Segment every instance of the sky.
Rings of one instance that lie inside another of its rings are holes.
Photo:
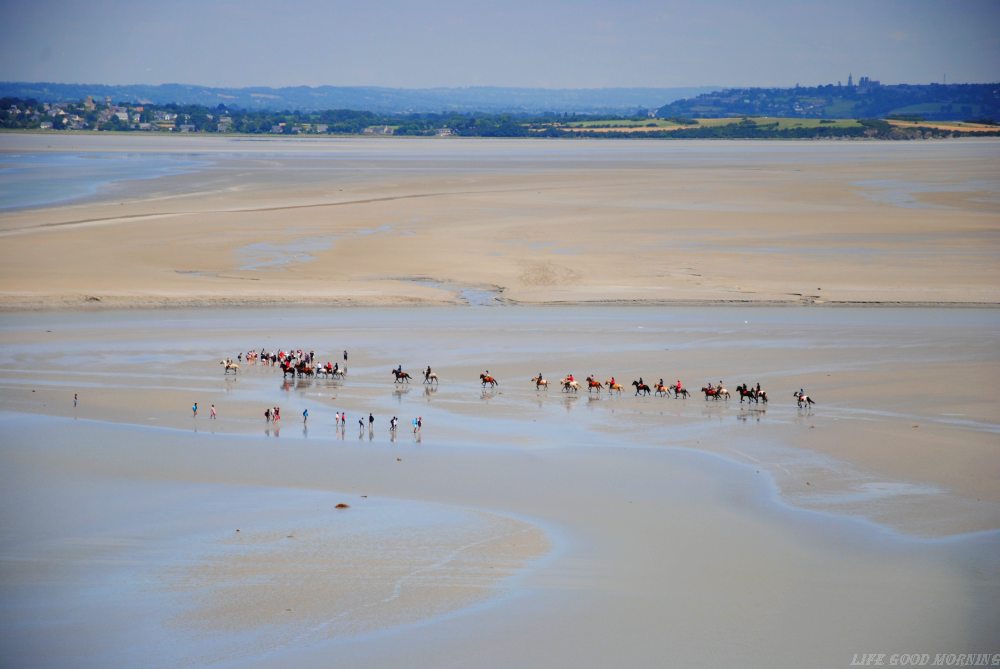
[[[124,84],[182,83],[223,87],[324,85],[416,88],[482,86],[565,88],[719,86],[785,86],[833,83],[866,75],[886,83],[979,83],[1000,81],[1000,0],[842,0],[823,2],[780,0],[435,0],[431,2],[335,0],[86,0],[0,0],[0,81]]]

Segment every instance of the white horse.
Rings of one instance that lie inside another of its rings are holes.
[[[238,373],[241,367],[236,363],[229,361],[223,360],[218,364],[224,365],[224,374],[228,374],[229,371],[233,371],[234,374]]]
[[[579,382],[575,380],[570,380],[566,377],[559,381],[563,388],[563,392],[578,392],[579,388]]]
[[[810,397],[803,392],[797,391],[792,394],[797,400],[797,406],[799,407],[808,406],[816,403],[810,398]]]

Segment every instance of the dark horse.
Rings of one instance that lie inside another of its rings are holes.
[[[394,383],[402,383],[404,382],[408,384],[411,377],[409,373],[401,371],[397,369],[393,369],[392,374],[394,375],[395,379]]]
[[[639,395],[641,393],[647,396],[650,394],[651,390],[649,385],[644,383],[640,384],[638,380],[633,380],[632,384],[636,389],[635,395]]]
[[[481,381],[484,388],[488,385],[492,387],[497,387],[498,383],[495,378],[490,375],[480,374]]]
[[[677,385],[671,385],[668,390],[673,392],[675,399],[683,396],[686,400],[689,395],[688,389],[681,387],[679,390]]]
[[[749,387],[744,382],[744,384],[737,386],[736,389],[740,396],[740,402],[742,405],[744,398],[755,403],[763,402],[767,403],[768,400],[766,391],[758,390]]]
[[[289,363],[282,365],[283,378],[290,375],[293,377],[312,376],[316,373],[313,368],[303,361],[296,365]]]

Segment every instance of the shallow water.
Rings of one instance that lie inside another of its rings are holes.
[[[754,458],[780,476],[803,425],[868,430],[883,424],[921,424],[981,438],[1000,433],[997,418],[969,405],[961,415],[928,397],[914,403],[907,395],[852,401],[852,376],[862,379],[873,369],[902,369],[922,365],[936,375],[949,366],[998,364],[1000,312],[988,309],[520,307],[402,309],[242,309],[124,312],[4,314],[0,319],[0,385],[8,410],[50,411],[38,405],[81,391],[87,404],[105,394],[123,406],[81,416],[160,428],[257,435],[269,438],[416,444],[410,422],[421,415],[428,427],[418,438],[462,448],[547,449],[595,444],[626,427],[625,441],[635,447],[758,439]],[[346,379],[285,379],[276,368],[244,364],[239,375],[223,375],[218,360],[261,347],[270,350],[314,349],[318,363],[340,361],[343,348],[352,352]],[[769,405],[743,405],[737,400],[707,403],[697,389],[722,378],[732,390],[738,382],[761,383],[771,397]],[[614,375],[626,388],[624,394],[561,392],[555,380],[571,371],[582,381],[592,371],[602,381]],[[634,396],[631,380],[642,377],[648,382],[682,379],[692,394],[689,400]],[[870,475],[856,471],[841,490],[815,490],[811,507],[870,483]],[[191,424],[183,419],[196,399],[204,410],[217,403],[226,421]],[[790,394],[804,385],[819,403],[813,410],[798,409]],[[264,424],[260,417],[264,407],[281,405],[285,419],[281,425]],[[537,392],[528,379],[540,370],[554,385],[548,392]],[[476,378],[486,368],[501,381],[496,389],[482,389]],[[393,384],[390,371],[400,365],[414,376],[411,384]],[[439,387],[420,383],[427,364],[442,378]],[[157,399],[138,414],[127,405],[146,394]],[[358,430],[357,418],[375,415],[375,431]],[[347,428],[337,429],[331,412],[348,411]],[[391,416],[399,416],[403,427],[393,436],[385,428]],[[471,305],[498,304],[485,290]],[[811,469],[817,463],[799,459],[794,471]],[[829,459],[818,467],[829,473],[839,466]],[[23,395],[28,388],[44,393],[44,400]],[[309,408],[309,425],[301,425],[301,413]]]
[[[0,153],[0,211],[48,206],[102,195],[108,185],[129,181],[158,179],[162,177],[195,172],[208,164],[193,156],[157,153],[107,152],[102,153],[42,152],[38,153]]]

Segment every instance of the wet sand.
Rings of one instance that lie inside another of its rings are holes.
[[[996,446],[1000,429],[990,398],[996,396],[1000,324],[993,309],[507,308],[316,309],[6,314],[3,320],[0,400],[4,408],[3,619],[19,633],[6,657],[32,657],[36,666],[134,664],[132,653],[158,652],[164,666],[586,666],[679,664],[685,666],[847,666],[855,652],[989,652],[996,626],[1000,508]],[[760,382],[773,396],[767,409],[714,401],[537,392],[528,380],[536,371],[631,378],[680,377],[696,392],[699,378]],[[258,347],[313,346],[320,361],[351,354],[347,379],[282,381],[279,370],[252,365],[226,378],[218,359]],[[396,387],[389,372],[397,363],[414,372],[430,363],[443,381],[438,389]],[[789,395],[803,384],[820,404],[799,411]],[[498,390],[483,392],[475,377],[485,366],[501,380]],[[264,424],[263,406],[282,406],[282,426]],[[338,409],[348,412],[348,428],[339,433],[331,416]],[[376,430],[359,432],[356,420],[372,411]],[[912,380],[935,378],[937,399]],[[416,414],[426,421],[419,438],[408,427]],[[395,438],[386,427],[392,414],[403,419]],[[121,613],[104,619],[89,614],[106,607]]]

